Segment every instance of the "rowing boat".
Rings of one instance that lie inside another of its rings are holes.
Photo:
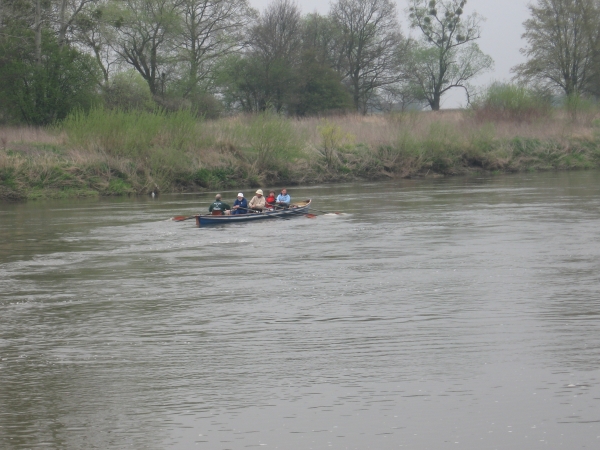
[[[304,201],[292,204],[288,208],[282,209],[267,210],[263,212],[248,212],[247,214],[227,215],[196,215],[196,225],[200,227],[212,225],[221,225],[246,222],[269,219],[285,219],[303,215],[308,213],[312,199],[309,199]]]

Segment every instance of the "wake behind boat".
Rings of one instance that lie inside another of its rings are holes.
[[[291,204],[288,208],[269,210],[262,212],[248,212],[247,214],[225,215],[198,215],[194,216],[196,220],[196,225],[199,227],[214,225],[221,225],[271,219],[276,220],[281,219],[285,219],[308,214],[311,202],[311,198],[307,200]]]

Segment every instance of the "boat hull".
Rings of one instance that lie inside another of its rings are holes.
[[[291,218],[304,215],[309,212],[311,201],[310,199],[305,201],[290,205],[290,207],[285,209],[255,213],[248,212],[247,214],[214,216],[212,215],[196,215],[196,225],[199,227],[218,225],[222,225],[265,220],[278,220]]]

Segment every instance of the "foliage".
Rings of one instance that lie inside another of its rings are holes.
[[[298,85],[294,96],[289,103],[288,109],[290,113],[300,116],[307,116],[325,113],[338,113],[351,110],[353,106],[351,94],[346,90],[342,84],[340,75],[326,65],[318,61],[314,54],[310,52],[305,52],[302,57],[302,63],[298,70]]]
[[[22,121],[32,124],[49,124],[62,119],[72,110],[76,108],[89,109],[97,100],[96,85],[99,75],[97,68],[92,58],[72,48],[59,46],[55,36],[44,32],[39,62],[37,61],[32,33],[25,30],[13,29],[10,34],[0,41],[0,107],[5,115],[16,121]]]

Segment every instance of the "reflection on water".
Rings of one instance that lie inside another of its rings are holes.
[[[599,227],[600,185],[597,172],[580,172],[331,186],[291,189],[294,199],[313,197],[315,209],[345,214],[202,229],[164,219],[205,209],[213,194],[130,199],[0,204],[0,448],[173,448],[238,449],[263,446],[282,449],[501,448],[596,448],[600,443],[600,263]]]

